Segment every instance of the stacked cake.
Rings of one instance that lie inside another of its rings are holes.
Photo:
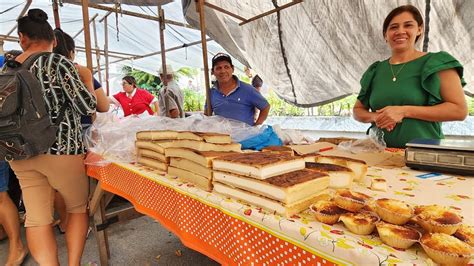
[[[233,143],[229,135],[217,133],[178,131],[142,131],[137,133],[137,137],[136,148],[137,146],[138,163],[164,171],[171,175],[193,183],[199,187],[209,191],[212,190],[212,181],[211,160],[216,157],[241,152],[240,148],[240,144]]]
[[[288,217],[302,211],[310,206],[317,198],[321,191],[326,189],[329,184],[329,178],[327,174],[306,169],[304,159],[283,153],[263,152],[258,152],[254,153],[244,153],[231,155],[215,158],[213,161],[213,177],[214,191],[229,196],[236,198]]]

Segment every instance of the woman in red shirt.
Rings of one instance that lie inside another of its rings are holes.
[[[123,92],[118,93],[113,96],[112,103],[116,104],[120,104],[123,110],[125,117],[133,114],[137,115],[141,114],[146,111],[151,115],[158,115],[158,102],[152,94],[145,90],[137,87],[135,78],[131,76],[125,76],[122,81]],[[150,105],[153,104],[155,108],[155,111],[152,110]]]

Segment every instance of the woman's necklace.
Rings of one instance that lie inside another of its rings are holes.
[[[395,82],[396,82],[397,78],[397,77],[406,64],[405,62],[399,70],[398,70],[396,74],[394,73],[392,64],[389,62],[390,67],[392,75],[392,81]]]

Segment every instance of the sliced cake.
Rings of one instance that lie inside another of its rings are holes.
[[[348,167],[332,164],[320,163],[316,163],[306,162],[306,168],[328,174],[330,179],[329,188],[351,188],[354,177],[354,172],[350,169]]]
[[[168,166],[166,163],[153,159],[145,157],[138,157],[137,162],[138,163],[143,165],[146,166],[165,172],[167,171]]]
[[[158,160],[159,161],[166,163],[169,163],[169,158],[164,156],[164,154],[156,152],[156,151],[145,149],[138,149],[137,151],[137,155],[140,157],[145,157]]]
[[[305,168],[305,163],[304,159],[284,154],[276,154],[268,152],[257,152],[253,153],[243,153],[220,157],[213,160],[213,170],[233,173],[245,176],[247,176],[259,179],[264,179],[293,171],[300,170]]]
[[[335,164],[347,167],[351,169],[354,172],[356,181],[360,180],[364,177],[367,172],[368,166],[366,162],[364,161],[350,158],[337,156],[326,156],[320,155],[315,158],[315,162],[322,163]]]
[[[253,192],[260,195],[288,204],[292,204],[314,195],[315,192],[321,191],[327,188],[329,184],[329,178],[326,174],[314,171],[303,169],[261,180],[259,180],[235,174],[215,171],[214,174],[214,181],[219,182],[234,187]]]
[[[215,191],[226,196],[228,196],[244,201],[256,206],[263,208],[267,210],[284,216],[288,218],[308,208],[312,204],[320,200],[320,195],[316,194],[313,196],[291,204],[285,204],[275,200],[262,196],[240,189],[230,187],[224,184],[218,182],[214,182],[214,191]]]
[[[201,151],[197,151],[185,148],[167,148],[165,152],[165,157],[172,157],[181,158],[189,160],[206,167],[211,167],[213,159],[218,157],[238,154],[234,152],[229,152]]]
[[[210,168],[189,160],[181,158],[171,158],[170,161],[170,166],[171,166],[192,172],[200,175],[205,177],[209,179],[212,179],[212,169]]]
[[[202,176],[199,175],[189,171],[170,166],[169,168],[168,166],[168,175],[173,176],[175,176],[185,181],[193,183],[193,184],[202,189],[208,191],[212,191],[212,184],[211,180],[206,177]]]
[[[145,149],[150,150],[163,154],[165,153],[165,149],[171,146],[171,142],[169,141],[149,141],[139,140],[135,142],[135,147],[138,149]]]
[[[294,156],[294,152],[292,148],[287,146],[269,146],[262,149],[262,152],[270,152],[278,154],[287,154],[293,156]]]

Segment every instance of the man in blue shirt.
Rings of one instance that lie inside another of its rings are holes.
[[[212,74],[216,77],[217,81],[211,90],[210,98],[211,102],[211,108],[213,113],[224,117],[241,121],[253,126],[262,124],[266,119],[270,110],[270,106],[266,99],[251,85],[241,81],[233,74],[234,68],[232,61],[229,55],[222,53],[217,53],[212,59]],[[255,121],[255,112],[256,108],[260,111],[257,119]]]

